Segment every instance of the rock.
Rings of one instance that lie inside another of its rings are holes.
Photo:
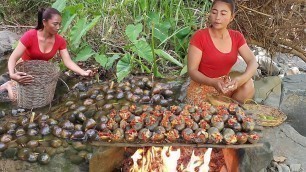
[[[290,168],[285,164],[280,164],[281,167],[283,172],[290,172]]]
[[[271,172],[278,172],[274,169],[276,168],[271,167],[271,169],[270,167],[268,171]]]
[[[283,168],[279,165],[277,165],[277,171],[279,172],[283,172]]]
[[[273,156],[273,160],[276,162],[284,162],[287,158],[283,156]]]
[[[292,67],[286,70],[288,71],[285,72],[285,76],[293,75],[300,74],[301,74],[301,73],[298,68],[299,67]]]
[[[0,77],[0,85],[4,84],[5,83],[10,80],[10,78],[8,74],[6,72],[4,75],[3,73]],[[1,58],[1,54],[0,56]],[[1,63],[2,63],[2,62],[1,61]]]
[[[1,57],[5,54],[10,51],[12,51],[13,48],[12,47],[15,42],[19,40],[19,36],[16,34],[12,32],[8,31],[0,31],[0,57]]]
[[[280,125],[275,127],[265,127],[264,134],[264,135],[261,139],[262,142],[269,142],[271,145],[273,151],[273,155],[278,157],[283,156],[287,158],[285,162],[287,163],[285,164],[294,164],[298,163],[301,164],[303,169],[306,169],[306,137],[304,137],[297,132],[292,126],[286,123],[284,123]],[[277,164],[276,162],[271,162],[272,167],[274,163]]]
[[[183,83],[181,87],[180,92],[178,99],[179,101],[183,102],[185,99],[187,95],[187,91],[186,91],[190,83],[190,79],[191,81],[190,77],[188,77],[185,83]]]
[[[301,169],[301,164],[290,164],[289,167],[290,165],[290,170],[293,172],[299,172]]]
[[[263,146],[264,147],[257,147],[244,149],[240,149],[238,150],[238,154],[240,161],[239,167],[239,171],[257,172],[260,171],[262,169],[266,169],[272,160],[273,156],[273,153],[270,144],[271,143],[265,142]]]
[[[261,69],[262,74],[265,74],[270,76],[273,75],[271,76],[276,76],[281,72],[281,68],[272,60],[271,59],[270,57],[263,55],[257,55],[256,58],[259,65],[259,69]]]
[[[295,75],[287,76],[283,78],[282,87],[282,91],[280,103],[280,110],[284,112],[288,117],[292,125],[298,132],[304,136],[306,136],[306,125],[304,125],[306,122],[305,114],[306,110],[306,89],[305,85],[306,81],[306,74],[298,74],[300,75]]]
[[[238,58],[236,62],[233,67],[232,66],[231,72],[235,72],[244,73],[246,69],[247,65],[243,59],[242,57],[238,56]],[[257,73],[256,71],[255,76],[258,77],[258,72]]]
[[[276,76],[267,76],[269,77],[262,78],[259,80],[254,81],[255,92],[254,99],[256,102],[263,103],[268,97],[271,93],[273,94],[274,92],[275,96],[280,96],[275,98],[275,105],[279,106],[279,101],[280,100],[276,99],[280,97],[281,85],[281,83],[282,81],[280,77]]]

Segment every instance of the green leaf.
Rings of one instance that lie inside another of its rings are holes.
[[[58,10],[60,12],[62,12],[66,6],[66,0],[55,0],[57,1],[52,4],[52,8],[54,8]]]
[[[139,35],[142,31],[143,27],[141,23],[139,23],[135,25],[131,24],[127,26],[125,32],[130,41],[134,43],[135,41],[136,43],[138,36],[139,38]]]
[[[121,57],[117,54],[114,54],[112,57],[108,58],[108,60],[106,66],[105,65],[106,70],[110,69],[115,61],[116,60],[120,58]]]
[[[135,58],[134,59],[137,63],[141,65],[142,73],[144,69],[147,73],[151,73],[151,71],[146,65],[141,62],[142,61]]]
[[[73,46],[77,48],[79,45],[81,41],[81,37],[84,36],[81,34],[85,31],[82,30],[84,30],[86,26],[86,22],[87,18],[82,18],[78,20],[76,24],[72,27],[70,34],[70,42],[72,42]]]
[[[165,24],[155,24],[154,27],[154,37],[160,40],[160,42],[162,42],[167,39],[169,35],[168,36],[168,31],[170,27],[169,27]]]
[[[84,48],[79,52],[74,60],[77,61],[85,61],[90,57],[95,54],[95,53],[90,46],[87,46]]]
[[[190,27],[186,27],[182,29],[178,32],[177,32],[176,36],[180,39],[182,39],[189,35],[191,32],[191,28]]]
[[[187,65],[185,65],[182,70],[181,69],[180,76],[181,76],[187,73]]]
[[[168,39],[166,39],[160,43],[157,47],[161,46],[161,45],[174,36],[178,33],[186,28],[190,27],[188,26],[185,27],[175,31],[173,34],[168,37],[166,38]]]
[[[63,18],[62,22],[62,26],[63,26],[61,30],[61,33],[67,32],[65,31],[67,30],[70,25],[71,27],[71,23],[73,20],[77,15],[78,14],[75,14],[71,15],[70,10],[69,12],[68,10],[64,12],[62,16],[64,16],[61,18]]]
[[[107,56],[103,54],[98,54],[94,57],[96,61],[97,62],[104,68],[105,68],[108,61]]]
[[[148,21],[150,24],[151,25],[153,23],[157,24],[157,22],[158,24],[160,20],[159,19],[159,14],[155,12],[152,12],[148,14]]]
[[[157,69],[154,73],[154,75],[155,77],[164,78],[164,77]]]
[[[170,22],[164,21],[166,22],[161,22],[159,18],[160,18],[159,14],[154,12],[151,12],[148,16],[149,26],[151,30],[153,26],[154,32],[154,37],[158,39],[162,42],[168,37],[168,32],[171,26]]]
[[[87,25],[84,31],[85,32],[86,32],[93,28],[97,23],[100,19],[101,18],[101,14],[100,16],[96,16],[90,23],[86,24]],[[87,33],[82,33],[85,34]]]
[[[76,14],[77,13],[80,17],[80,11],[84,11],[84,5],[80,3],[77,4],[65,7],[64,11],[68,11],[72,14]]]
[[[81,41],[81,38],[93,27],[94,27],[99,20],[101,16],[98,16],[94,18],[90,23],[85,23],[87,22],[87,18],[81,18],[77,21],[76,25],[72,28],[71,33],[71,39],[70,39],[73,45],[77,48],[79,45]]]
[[[156,49],[155,52],[157,54],[161,57],[162,57],[167,60],[181,67],[183,67],[183,64],[181,63],[172,56],[163,50],[159,49]]]
[[[134,52],[140,57],[151,63],[153,62],[153,57],[151,48],[149,44],[144,40],[139,40],[135,42],[134,41],[134,46],[131,47]]]
[[[131,55],[129,54],[124,54],[126,55],[122,57],[118,62],[116,67],[117,71],[116,73],[118,82],[122,81],[126,76],[128,76],[131,71],[132,67],[131,60]]]

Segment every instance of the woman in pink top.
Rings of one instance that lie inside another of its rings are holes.
[[[207,93],[224,94],[242,103],[247,99],[249,99],[253,97],[255,91],[253,82],[251,78],[254,74],[258,66],[254,55],[248,46],[243,36],[240,32],[228,29],[228,25],[234,18],[234,2],[231,0],[215,0],[212,5],[209,18],[211,23],[209,28],[199,30],[192,37],[188,51],[188,73],[191,79],[191,83],[187,91],[187,102],[193,104],[197,104],[206,99]],[[248,66],[243,74],[230,80],[229,73],[232,67],[236,62],[238,54],[240,54]]]
[[[19,84],[31,84],[33,81],[33,77],[23,72],[15,72],[14,69],[17,62],[21,57],[23,61],[29,60],[45,60],[47,61],[53,58],[58,51],[62,58],[63,62],[67,68],[83,76],[92,76],[93,72],[90,70],[86,70],[81,69],[78,65],[74,63],[71,59],[66,46],[66,42],[58,33],[61,23],[61,16],[59,11],[53,8],[49,8],[45,9],[41,9],[38,13],[38,23],[35,29],[31,29],[24,34],[20,40],[17,46],[9,58],[8,63],[8,69],[11,80],[21,83]],[[0,86],[0,90],[7,90],[10,99],[15,101],[16,97],[14,91],[12,87],[13,82],[10,81]]]

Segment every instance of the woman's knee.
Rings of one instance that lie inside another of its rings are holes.
[[[254,97],[255,91],[254,84],[252,79],[251,79],[237,89],[232,96],[234,99],[240,102],[244,102],[246,99],[250,99]]]

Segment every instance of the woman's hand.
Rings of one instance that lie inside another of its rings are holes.
[[[228,92],[226,88],[226,84],[223,79],[218,79],[220,78],[216,79],[215,80],[212,86],[219,92],[224,94]]]
[[[27,73],[21,72],[17,72],[15,73],[10,75],[10,78],[16,81],[21,84],[27,85],[33,82],[34,77],[30,75],[25,74]]]
[[[94,76],[94,72],[91,70],[87,70],[85,71],[84,71],[80,74],[83,76]]]
[[[241,78],[238,77],[234,78],[234,79],[230,81],[225,84],[225,90],[228,92],[236,90],[240,85],[240,79]]]

